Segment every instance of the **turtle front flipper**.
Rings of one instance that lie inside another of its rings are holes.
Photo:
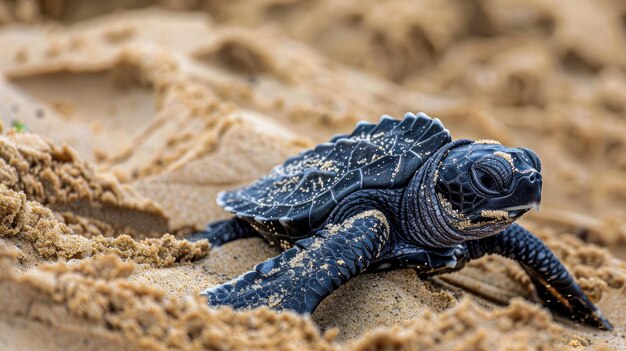
[[[259,264],[251,271],[229,282],[207,290],[202,294],[208,297],[210,306],[230,305],[237,309],[265,306],[278,310],[288,309],[300,313],[312,313],[323,299],[351,278],[361,272],[378,256],[389,239],[389,227],[382,212],[372,210],[353,216],[339,224],[328,226],[316,232],[313,236],[296,242],[294,247],[271,259]]]
[[[477,258],[487,254],[496,254],[513,259],[519,263],[529,275],[534,285],[538,295],[546,306],[572,319],[587,323],[596,327],[612,330],[612,325],[602,314],[598,308],[593,304],[560,261],[542,241],[521,226],[514,224],[500,233],[486,238],[468,242],[467,245],[471,258]]]
[[[233,218],[225,220],[217,221],[208,224],[205,230],[193,234],[186,238],[187,240],[192,242],[207,239],[212,247],[217,247],[229,242],[236,240],[250,237],[259,236],[260,234],[256,231],[246,222],[237,218]]]

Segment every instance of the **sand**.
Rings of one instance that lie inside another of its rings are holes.
[[[3,124],[0,148],[0,349],[56,350],[217,349],[380,350],[626,350],[626,70],[626,6],[616,1],[462,1],[286,1],[280,0],[205,2],[168,0],[153,2],[0,1],[0,118]],[[181,238],[211,221],[229,217],[214,201],[217,192],[246,185],[288,157],[335,134],[349,132],[358,120],[376,121],[382,113],[398,117],[409,110],[439,117],[454,136],[533,148],[542,159],[544,186],[542,210],[527,214],[521,222],[548,243],[616,328],[613,332],[599,331],[551,314],[537,303],[528,278],[517,264],[499,257],[483,257],[459,272],[421,281],[412,270],[360,275],[328,297],[310,318],[262,309],[244,312],[208,308],[197,292],[230,279],[279,253],[257,237],[211,249],[206,243],[189,243]]]

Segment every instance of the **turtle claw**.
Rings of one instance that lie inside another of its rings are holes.
[[[597,307],[592,313],[591,316],[593,318],[586,317],[588,318],[584,321],[587,323],[599,328],[604,329],[608,331],[613,331],[613,327],[611,323],[604,317]]]
[[[570,319],[579,321],[588,325],[609,331],[613,331],[613,326],[594,304],[589,300],[587,296],[583,294],[575,298],[570,298],[569,303],[570,301],[571,308],[566,311],[570,312],[566,314]],[[550,307],[554,309],[551,305]]]
[[[606,319],[598,308],[591,302],[587,296],[583,292],[583,294],[570,299],[569,301],[572,307],[569,311],[569,318],[599,328],[609,331],[613,330],[612,324]]]
[[[596,325],[600,328],[606,329],[608,331],[612,331],[613,327],[611,323],[603,316],[599,310],[596,310],[593,314],[595,318],[595,320],[598,324]]]

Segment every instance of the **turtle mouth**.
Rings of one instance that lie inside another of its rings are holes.
[[[495,221],[508,221],[515,220],[519,218],[524,214],[532,209],[539,210],[541,204],[537,201],[534,201],[527,204],[508,207],[497,210],[487,210],[475,215],[470,218],[470,222],[473,224],[485,224],[492,223]]]
[[[527,204],[515,206],[504,208],[501,210],[508,212],[509,217],[512,218],[517,218],[532,209],[539,211],[540,207],[540,201],[534,201]]]
[[[528,209],[520,209],[516,210],[508,211],[508,214],[509,218],[518,218],[522,216],[524,214],[530,210]]]

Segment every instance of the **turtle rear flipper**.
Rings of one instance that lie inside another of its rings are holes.
[[[261,235],[245,221],[236,218],[217,221],[208,224],[205,230],[200,232],[195,233],[186,238],[189,241],[195,242],[200,240],[207,239],[213,248],[235,240],[252,237]]]
[[[487,254],[497,254],[517,261],[529,275],[538,295],[542,300],[544,305],[557,312],[571,319],[580,321],[596,327],[612,330],[612,325],[602,314],[598,308],[593,304],[560,261],[542,241],[522,227],[513,223],[509,228],[496,235],[475,241],[468,242],[468,248],[472,258],[477,258]]]
[[[229,282],[202,292],[209,298],[209,304],[213,306],[229,305],[237,309],[267,306],[276,310],[288,309],[300,313],[312,313],[323,299],[351,278],[364,270],[378,255],[389,238],[389,227],[382,213],[378,211],[368,211],[350,218],[336,226],[317,231],[313,236],[296,242],[294,247],[285,251],[280,255],[257,265],[253,270]]]

